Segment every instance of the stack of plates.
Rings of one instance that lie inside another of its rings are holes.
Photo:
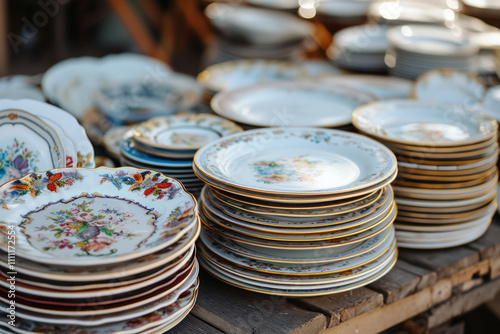
[[[495,211],[498,176],[496,164],[498,157],[497,133],[498,125],[495,120],[457,105],[435,102],[411,100],[380,101],[354,111],[353,124],[361,131],[376,138],[385,144],[397,155],[399,174],[394,184],[398,213],[396,225],[399,246],[413,248],[439,248],[450,247],[466,243],[476,239],[485,232]]]
[[[93,147],[88,139],[84,130],[73,116],[58,108],[43,102],[28,99],[16,100],[0,99],[0,126],[2,130],[0,138],[0,184],[20,177],[34,171],[65,167],[86,167],[91,168],[95,167]]]
[[[327,52],[329,58],[338,66],[349,70],[367,72],[384,72],[388,69],[385,64],[385,55],[389,45],[386,34],[389,27],[373,24],[366,24],[343,29],[335,34],[333,41]]]
[[[206,16],[218,35],[216,39],[215,47],[219,55],[231,56],[241,58],[288,59],[292,59],[302,52],[314,29],[312,24],[292,14],[267,9],[218,3],[212,3],[205,10]]]
[[[211,106],[216,114],[247,126],[256,127],[292,127],[303,126],[336,127],[350,125],[353,109],[377,99],[369,93],[359,91],[340,85],[328,85],[322,82],[302,81],[281,81],[276,82],[252,85],[219,93],[211,100]]]
[[[157,172],[129,168],[113,169],[101,167],[97,169],[57,169],[46,172],[37,172],[4,184],[1,188],[1,210],[2,216],[0,246],[2,253],[0,290],[4,292],[0,298],[0,310],[5,314],[10,301],[7,295],[9,286],[5,281],[9,272],[16,271],[16,328],[25,333],[55,333],[70,332],[101,333],[158,333],[173,326],[188,314],[196,299],[198,284],[198,265],[196,260],[194,243],[200,231],[196,202],[193,196],[185,191],[179,182]],[[6,261],[10,236],[15,236],[17,262]]]
[[[368,138],[343,131],[305,128],[278,129],[278,128],[247,131],[219,140],[200,149],[195,157],[194,168],[197,175],[208,185],[202,190],[200,216],[203,223],[199,256],[200,264],[214,276],[228,283],[248,290],[270,294],[290,296],[312,296],[341,292],[365,285],[381,277],[391,269],[397,256],[392,223],[396,215],[393,191],[389,183],[395,178],[397,171],[395,157],[386,147]]]
[[[134,127],[126,134],[121,142],[121,165],[156,170],[176,178],[191,192],[199,192],[203,184],[195,175],[192,168],[193,158],[198,148],[220,138],[243,130],[232,122],[214,115],[202,113],[200,114],[184,113],[171,116],[153,118]]]
[[[391,74],[398,76],[414,79],[426,72],[432,69],[445,67],[469,72],[472,68],[472,61],[477,54],[479,49],[478,45],[473,43],[466,32],[460,29],[454,30],[444,27],[429,25],[409,25],[394,27],[388,30],[387,35],[391,48],[387,51],[386,62],[390,69]]]

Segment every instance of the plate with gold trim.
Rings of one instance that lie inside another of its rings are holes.
[[[7,251],[9,231],[14,231],[16,242],[16,255],[41,263],[76,266],[88,266],[121,262],[156,252],[176,242],[196,224],[196,201],[192,195],[186,192],[182,184],[175,179],[167,177],[156,171],[127,168],[112,169],[105,167],[94,169],[57,169],[45,172],[33,172],[20,179],[8,182],[0,187],[0,210],[3,220],[1,225],[5,232],[0,235],[0,249]]]
[[[272,128],[252,130],[226,137],[205,146],[196,153],[194,160],[197,169],[206,177],[234,187],[274,195],[284,194],[315,195],[329,195],[347,192],[353,192],[373,186],[389,178],[397,168],[396,159],[392,152],[380,143],[360,135],[337,130],[306,128]]]

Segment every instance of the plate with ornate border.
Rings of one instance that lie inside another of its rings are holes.
[[[134,161],[155,166],[166,167],[191,167],[192,163],[192,158],[184,159],[169,159],[155,156],[144,152],[136,148],[136,144],[132,138],[129,138],[122,141],[121,146],[121,153],[127,158]]]
[[[213,198],[212,201],[204,196],[204,191],[201,195],[203,205],[203,209],[220,218],[231,222],[237,224],[251,228],[269,231],[275,230],[277,231],[281,230],[291,234],[303,234],[340,229],[350,227],[367,222],[375,218],[392,204],[395,197],[391,187],[386,188],[381,196],[377,196],[376,201],[358,210],[353,211],[333,217],[314,219],[309,219],[290,217],[274,217],[266,215],[255,214],[243,211],[227,206]]]
[[[363,136],[342,131],[310,128],[288,128],[284,129],[260,129],[247,131],[226,137],[205,146],[196,153],[194,163],[199,171],[209,178],[235,187],[268,194],[329,195],[360,190],[380,183],[389,178],[396,169],[396,159],[392,152],[383,145]]]
[[[176,242],[196,224],[196,199],[185,190],[181,183],[156,171],[122,168],[113,169],[105,167],[94,169],[57,169],[46,172],[31,173],[20,179],[8,182],[0,187],[0,211],[3,211],[3,227],[12,226],[16,237],[16,255],[43,263],[76,266],[88,266],[121,262],[156,252]],[[7,251],[8,238],[1,234],[0,247],[3,251]]]
[[[212,240],[218,243],[223,247],[239,255],[269,262],[290,263],[322,263],[351,258],[371,250],[378,245],[388,237],[391,230],[389,229],[385,230],[381,233],[360,243],[359,245],[345,252],[318,252],[312,257],[303,256],[303,254],[293,254],[284,255],[271,248],[267,249],[262,248],[258,251],[254,250],[249,247],[244,247],[230,239],[216,233],[208,229],[203,229],[200,235],[201,240],[202,239]]]
[[[25,99],[21,100],[12,100],[2,99],[0,102],[0,109],[16,109],[28,112],[40,118],[44,121],[51,121],[59,125],[62,130],[72,141],[75,147],[77,156],[76,167],[95,168],[94,155],[93,147],[87,136],[85,129],[81,126],[73,115],[61,109],[47,103]]]
[[[390,100],[372,103],[358,108],[353,112],[353,123],[356,128],[372,136],[392,142],[418,146],[453,147],[472,144],[487,140],[496,135],[498,131],[498,121],[481,114],[477,113],[470,109],[457,105],[440,102],[413,100]]]
[[[46,323],[61,329],[77,326],[79,330],[81,326],[89,326],[87,333],[103,334],[103,330],[108,328],[123,331],[123,333],[142,333],[142,330],[153,327],[151,320],[157,318],[164,319],[164,318],[184,305],[188,305],[190,301],[194,301],[199,284],[199,279],[193,275],[171,293],[157,300],[136,309],[124,311],[115,314],[85,318],[68,317],[66,316],[43,315],[27,310],[18,310],[21,321],[30,321]],[[174,295],[180,296],[172,301]],[[90,328],[94,326],[100,326],[97,328]],[[196,264],[197,269],[199,264]],[[22,329],[22,326],[17,327]]]
[[[134,127],[133,134],[134,139],[144,145],[161,149],[176,150],[195,150],[219,138],[239,132],[244,130],[234,123],[226,119],[210,114],[202,113],[200,114],[187,114],[153,118]]]
[[[55,129],[50,126],[37,117],[27,112],[16,109],[5,109],[0,112],[0,127],[2,128],[0,140],[0,184],[18,178],[35,171],[62,167],[66,167],[66,156],[63,144]]]
[[[353,110],[362,105],[377,100],[371,94],[360,91],[356,91],[340,85],[336,86],[310,81],[283,81],[278,82],[259,84],[240,88],[219,93],[211,100],[211,106],[215,113],[236,122],[258,127],[297,127],[301,126],[320,127],[330,127],[347,125],[351,123]]]
[[[397,250],[393,252],[384,269],[376,274],[372,277],[369,277],[364,280],[351,284],[329,288],[319,289],[290,290],[266,288],[262,287],[263,286],[252,285],[233,279],[219,272],[216,272],[204,263],[202,263],[205,270],[218,279],[228,284],[247,290],[260,293],[293,297],[302,297],[317,296],[343,292],[357,288],[368,284],[379,279],[390,271],[396,262],[397,258]]]

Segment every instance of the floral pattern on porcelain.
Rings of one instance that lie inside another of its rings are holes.
[[[93,160],[93,154],[91,153],[90,152],[85,155],[85,154],[81,152],[77,152],[77,167],[80,167],[91,168],[95,167],[95,163]]]
[[[279,159],[275,161],[259,161],[252,164],[256,173],[256,177],[260,182],[269,183],[267,184],[293,181],[310,182],[315,182],[315,178],[324,172],[318,167],[322,162],[310,160],[303,156],[296,157],[292,157]]]
[[[29,149],[24,142],[19,142],[18,139],[14,138],[13,144],[4,148],[0,148],[0,179],[5,178],[8,180],[17,179],[30,172],[38,170],[36,164],[39,161],[37,153]]]

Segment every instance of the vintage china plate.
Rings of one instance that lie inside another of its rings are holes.
[[[119,159],[121,154],[121,144],[126,134],[130,131],[131,127],[129,126],[117,126],[113,127],[104,134],[103,138],[102,143],[108,153],[112,155],[115,159]]]
[[[59,316],[74,317],[77,319],[85,321],[90,318],[94,319],[99,316],[108,315],[105,321],[109,323],[113,315],[110,315],[130,310],[140,310],[142,306],[146,305],[161,299],[165,300],[165,297],[169,297],[166,303],[173,304],[178,297],[180,293],[172,294],[182,286],[185,284],[189,287],[197,278],[199,269],[197,265],[194,265],[190,273],[184,277],[173,283],[158,294],[151,295],[147,295],[145,299],[141,299],[132,303],[127,303],[111,308],[101,308],[103,307],[85,309],[83,308],[69,311],[65,309],[60,310],[56,309],[49,309],[45,304],[41,307],[32,306],[33,304],[25,304],[17,301],[15,306],[24,311],[31,311],[31,312],[46,316]],[[4,298],[0,297],[1,301],[5,302]],[[71,320],[67,319],[69,323]]]
[[[454,176],[456,175],[436,175],[438,176],[430,175],[412,174],[407,171],[398,171],[398,176],[406,180],[410,180],[413,182],[429,182],[429,183],[438,181],[441,182],[465,182],[483,178],[483,177],[491,174],[496,172],[496,165],[494,165],[486,170],[481,172],[469,174]]]
[[[147,315],[154,314],[159,311],[162,313],[167,312],[173,304],[172,300],[173,296],[177,295],[181,292],[180,297],[173,300],[175,302],[181,302],[181,305],[186,305],[189,300],[193,300],[199,284],[197,277],[197,270],[184,282],[184,283],[170,293],[157,300],[148,303],[138,308],[119,312],[111,315],[102,315],[91,317],[74,317],[51,315],[42,315],[32,311],[26,310],[17,310],[20,319],[26,320],[47,323],[55,325],[86,326],[100,326],[97,330],[103,330],[103,326],[112,326],[117,322],[121,322],[122,330],[124,323],[133,319],[143,317]],[[137,319],[142,323],[147,319]],[[182,292],[186,292],[186,296],[182,296]],[[129,325],[124,327],[131,329]],[[197,263],[195,269],[199,268]],[[98,334],[103,332],[94,332]]]
[[[262,83],[267,82],[285,80],[294,80],[307,77],[307,72],[301,65],[284,61],[256,59],[239,59],[241,60],[229,61],[209,66],[198,75],[197,79],[204,89],[212,95],[219,92]]]
[[[0,109],[13,109],[22,110],[34,115],[45,121],[51,121],[59,126],[66,135],[73,143],[76,150],[77,160],[73,162],[76,167],[95,168],[94,155],[93,147],[84,129],[71,114],[61,109],[46,103],[26,99],[20,100],[8,100],[4,99],[0,101]]]
[[[257,192],[275,195],[279,194],[324,195],[358,191],[380,183],[389,178],[396,169],[396,160],[393,154],[384,146],[368,138],[354,134],[336,130],[297,128],[288,129],[264,129],[252,130],[230,136],[212,143],[200,149],[195,156],[194,163],[199,171],[206,177],[231,186]]]
[[[243,289],[261,293],[286,296],[291,297],[303,297],[324,295],[351,290],[357,287],[361,287],[379,279],[392,269],[396,261],[397,255],[397,251],[395,251],[389,261],[384,270],[375,275],[366,279],[352,284],[348,284],[344,286],[330,288],[320,289],[289,290],[265,288],[257,285],[250,285],[237,280],[235,280],[219,272],[217,272],[207,266],[203,266],[210,274],[226,283]]]
[[[148,154],[136,148],[136,145],[132,138],[129,138],[122,141],[121,148],[121,153],[127,158],[131,160],[150,165],[164,167],[190,167],[192,164],[192,159],[168,159]]]
[[[389,236],[391,230],[387,230],[373,237],[362,242],[358,245],[350,250],[343,252],[316,252],[313,257],[302,256],[304,254],[284,254],[271,248],[267,249],[262,248],[257,251],[253,250],[249,247],[244,247],[228,238],[222,236],[208,229],[203,229],[200,235],[201,240],[205,243],[214,241],[223,247],[239,255],[269,262],[290,263],[323,263],[346,259],[362,254],[371,250],[376,247]]]
[[[428,101],[406,100],[391,100],[377,102],[358,108],[353,115],[353,124],[360,130],[372,136],[393,142],[405,144],[438,147],[449,146],[453,147],[472,144],[487,140],[496,135],[498,128],[498,124],[495,120],[460,106],[444,103]]]
[[[467,107],[471,107],[480,102],[485,94],[486,89],[483,83],[478,79],[476,75],[455,70],[449,69],[435,69],[424,74],[417,79],[413,87],[411,97],[419,100],[436,101],[458,104]]]
[[[160,167],[144,163],[135,162],[129,159],[122,154],[120,157],[120,164],[123,166],[127,166],[134,167],[142,169],[153,169],[168,175],[176,178],[179,177],[191,177],[195,176],[192,166],[182,167]]]
[[[442,152],[423,152],[407,150],[398,148],[398,147],[387,145],[398,157],[403,156],[407,159],[409,157],[415,159],[423,160],[427,159],[436,160],[441,160],[437,162],[440,163],[444,160],[457,161],[461,162],[466,159],[468,160],[482,158],[489,156],[495,152],[497,148],[498,144],[495,142],[490,145],[480,149],[471,151],[455,152],[448,153]]]
[[[130,168],[113,169],[102,167],[94,170],[80,169],[58,169],[47,172],[32,173],[20,179],[4,184],[1,188],[0,204],[3,211],[3,226],[15,226],[16,236],[16,255],[43,263],[76,266],[87,266],[120,262],[132,259],[156,252],[176,242],[196,224],[195,212],[197,204],[193,196],[185,191],[182,184],[157,172]],[[3,251],[7,251],[7,238],[1,238],[0,247]]]
[[[332,217],[319,219],[310,219],[290,217],[274,217],[264,214],[255,214],[236,209],[228,206],[214,198],[209,198],[204,195],[206,191],[202,191],[201,197],[203,205],[203,209],[220,218],[231,222],[237,224],[251,228],[270,231],[285,231],[292,234],[303,234],[341,229],[350,227],[365,223],[377,217],[380,213],[385,211],[392,204],[394,197],[393,192],[391,188],[385,188],[384,193],[372,203],[358,210]]]
[[[328,217],[332,218],[336,216],[361,209],[373,203],[375,196],[366,198],[339,206],[327,208],[323,208],[304,210],[296,210],[292,208],[288,209],[281,209],[264,207],[259,205],[250,204],[239,202],[212,191],[207,185],[204,189],[202,196],[213,203],[240,211],[244,211],[246,213],[252,213],[266,216],[277,221],[282,217],[291,217],[307,219],[317,217]]]
[[[363,241],[380,233],[390,226],[395,219],[396,213],[395,207],[383,220],[373,226],[358,233],[340,238],[327,240],[301,241],[294,241],[272,240],[259,238],[243,234],[220,226],[212,222],[201,212],[200,216],[205,227],[210,229],[221,235],[234,241],[245,247],[252,247],[252,249],[268,248],[272,248],[288,252],[288,256],[297,252],[303,252],[304,256],[312,256],[319,249],[329,249],[336,248],[335,252],[343,252],[355,248],[359,242]]]
[[[320,82],[328,84],[344,86],[358,90],[364,91],[382,100],[397,98],[405,98],[409,97],[412,85],[412,81],[403,78],[383,76],[371,75],[338,75],[334,76],[321,77]]]
[[[465,158],[468,160],[459,159],[443,160],[439,160],[435,159],[431,160],[420,159],[420,156],[413,157],[409,157],[400,155],[397,155],[398,163],[408,166],[410,164],[415,164],[419,167],[426,169],[440,169],[457,170],[470,169],[483,166],[493,161],[498,158],[498,146],[494,145],[488,152],[477,157],[469,158]]]
[[[481,203],[488,200],[496,194],[497,188],[490,190],[485,194],[466,199],[458,200],[429,200],[417,199],[400,196],[396,196],[396,202],[400,205],[405,205],[415,207],[443,208],[458,208]]]
[[[498,157],[494,155],[489,158],[483,160],[477,163],[471,164],[471,167],[466,165],[454,166],[445,166],[427,165],[423,165],[411,163],[406,163],[402,162],[398,164],[398,171],[409,172],[419,175],[444,176],[460,176],[469,175],[486,171],[496,166]]]
[[[195,150],[219,138],[242,131],[242,128],[230,121],[210,114],[201,113],[201,114],[176,115],[163,117],[153,118],[134,127],[133,136],[135,140],[147,146],[163,149],[174,150]]]
[[[477,185],[486,181],[487,181],[490,176],[496,174],[496,170],[497,169],[493,168],[488,171],[484,173],[478,174],[473,174],[471,180],[456,182],[458,181],[453,181],[452,177],[438,177],[434,180],[430,180],[425,178],[421,178],[413,179],[411,174],[399,173],[398,176],[399,176],[398,180],[394,181],[394,184],[397,185],[416,188],[435,189],[452,189],[463,188]]]
[[[283,81],[253,85],[223,92],[216,95],[211,102],[212,109],[219,115],[237,122],[259,127],[287,127],[308,126],[327,127],[340,126],[350,124],[353,110],[362,105],[376,100],[372,95],[340,86],[331,86],[309,81],[301,81],[287,82]]]
[[[0,184],[23,176],[31,172],[39,170],[44,170],[66,166],[66,157],[65,148],[57,132],[57,130],[48,125],[39,118],[27,112],[15,109],[8,108],[0,111],[0,125],[2,135],[0,138]]]

